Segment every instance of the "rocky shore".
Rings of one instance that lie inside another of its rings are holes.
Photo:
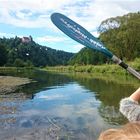
[[[31,80],[27,78],[23,78],[10,76],[0,76],[0,94],[5,94],[13,92],[20,86],[26,84],[30,83],[31,81]]]

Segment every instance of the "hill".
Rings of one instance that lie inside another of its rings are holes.
[[[107,62],[107,58],[103,55],[100,53],[96,51],[91,50],[93,49],[88,48],[84,48],[80,50],[79,53],[75,54],[69,61],[69,64],[72,65],[76,64],[85,65],[91,64],[96,65],[102,64],[106,62]]]
[[[8,39],[9,38],[0,38],[0,66],[6,65],[7,66],[35,66],[37,67],[49,65],[48,66],[62,65],[66,65],[68,60],[73,56],[73,53],[70,53],[58,50],[52,49],[48,47],[44,46],[42,46],[34,42],[31,36],[29,37],[25,37],[21,38],[17,37]]]

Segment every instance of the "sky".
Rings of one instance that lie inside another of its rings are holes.
[[[61,50],[69,52],[73,52],[75,53],[85,46],[83,46],[76,42],[71,39],[65,35],[51,22],[50,17],[52,13],[57,12],[64,14],[78,23],[88,30],[91,33],[95,36],[98,37],[97,29],[103,20],[112,17],[121,16],[128,13],[132,12],[136,12],[140,11],[140,0],[0,0],[0,38],[4,37],[9,38],[17,36],[19,37],[28,36],[32,36],[34,41],[41,45],[49,47],[54,49]]]

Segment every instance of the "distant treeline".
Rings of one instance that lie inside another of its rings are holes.
[[[104,43],[106,47],[110,50],[116,55],[122,59],[129,61],[132,61],[137,58],[140,58],[140,12],[136,13],[130,13],[126,15],[120,17],[110,18],[102,22],[98,29],[98,30],[100,34],[99,39]],[[99,53],[87,48],[84,48],[70,60],[69,64],[93,64],[100,64],[108,62],[109,60]]]
[[[73,53],[70,53],[58,50],[52,49],[48,47],[42,46],[34,42],[31,36],[28,38],[21,38],[17,37],[8,39],[6,38],[0,38],[0,66],[6,66],[27,67],[33,67],[31,66],[40,67],[49,66],[62,65],[66,65],[68,61],[73,55]],[[26,40],[23,40],[24,39]]]

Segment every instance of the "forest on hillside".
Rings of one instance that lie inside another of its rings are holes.
[[[40,67],[49,66],[62,65],[66,65],[68,61],[73,55],[73,53],[70,53],[58,50],[52,49],[48,47],[44,46],[42,46],[34,42],[31,36],[28,38],[29,37],[24,38],[26,39],[25,41],[18,37],[7,39],[9,38],[0,38],[0,66],[6,66],[27,67],[33,67],[31,66]]]
[[[98,29],[99,34],[99,39],[104,43],[106,47],[116,55],[122,59],[128,61],[132,61],[136,59],[136,58],[140,58],[140,12],[136,13],[130,13],[126,15],[107,19],[101,23]],[[101,64],[110,61],[101,54],[88,48],[84,48],[72,58],[69,62],[70,65],[77,64]]]

